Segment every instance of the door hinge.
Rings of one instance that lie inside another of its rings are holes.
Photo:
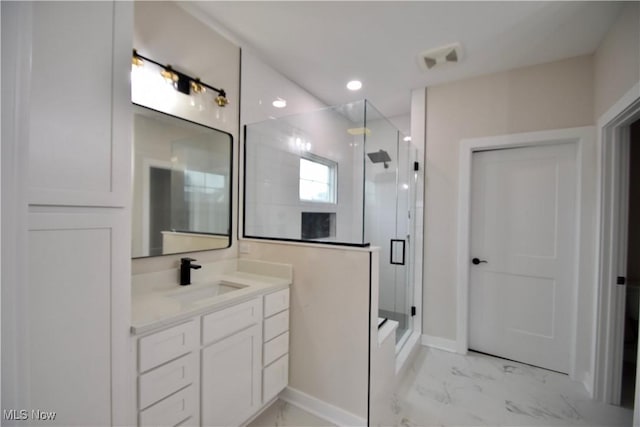
[[[419,162],[415,161],[414,164],[414,171],[419,171]]]
[[[622,276],[618,276],[616,282],[617,285],[625,285],[626,283],[626,277]]]
[[[416,308],[417,307],[413,306],[411,308],[411,315],[412,317],[416,315]]]

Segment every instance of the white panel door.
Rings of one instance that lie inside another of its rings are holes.
[[[470,263],[469,302],[469,345],[471,349],[561,372],[568,373],[572,322],[576,255],[576,150],[573,144],[556,145],[474,152],[472,162],[471,254],[480,264]]]

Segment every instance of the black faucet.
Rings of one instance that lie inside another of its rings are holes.
[[[180,271],[180,285],[185,286],[191,284],[191,269],[200,269],[202,265],[192,264],[192,261],[197,261],[194,259],[186,257],[181,258]]]

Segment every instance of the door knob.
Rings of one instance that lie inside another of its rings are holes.
[[[478,265],[482,263],[489,263],[485,260],[481,260],[478,258],[474,258],[473,257],[472,262],[474,265]]]

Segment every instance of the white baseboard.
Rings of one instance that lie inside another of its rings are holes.
[[[456,341],[434,336],[423,334],[421,341],[422,345],[446,351],[450,352],[457,353],[457,343]]]
[[[367,420],[338,407],[321,400],[291,387],[287,387],[281,392],[279,397],[283,400],[340,427],[367,426]]]

